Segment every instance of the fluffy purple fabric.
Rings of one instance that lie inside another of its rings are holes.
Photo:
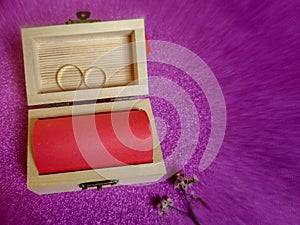
[[[162,40],[176,43],[185,47],[199,55],[209,66],[217,77],[225,98],[227,110],[227,130],[221,150],[213,164],[202,173],[198,172],[200,157],[205,149],[210,131],[210,112],[208,103],[199,86],[182,71],[170,66],[153,62],[148,64],[149,76],[158,75],[169,79],[180,85],[190,96],[197,108],[201,125],[201,136],[194,155],[185,166],[184,171],[191,176],[194,172],[205,185],[195,184],[195,192],[207,201],[211,209],[207,209],[195,204],[195,210],[201,224],[234,224],[295,225],[300,224],[300,189],[299,114],[300,26],[300,5],[298,1],[232,1],[228,3],[224,1],[190,1],[186,0],[174,1],[94,1],[15,1],[1,0],[0,6],[1,24],[0,53],[0,90],[1,102],[0,163],[0,224],[191,224],[192,220],[171,211],[164,217],[159,216],[156,209],[152,205],[152,198],[158,194],[170,196],[178,207],[182,206],[183,202],[180,196],[169,182],[165,181],[151,185],[115,187],[99,192],[95,190],[39,196],[26,189],[27,111],[20,28],[46,25],[63,24],[69,18],[74,18],[75,11],[86,10],[92,11],[92,17],[104,20],[111,20],[135,18],[145,18],[147,36],[152,40]],[[162,118],[166,124],[166,136],[162,144],[164,157],[170,155],[177,144],[181,126],[175,108],[161,99],[153,97],[152,102],[155,115]],[[150,82],[150,93],[159,92]]]

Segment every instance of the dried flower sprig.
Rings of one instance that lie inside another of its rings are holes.
[[[157,196],[154,200],[155,203],[154,203],[159,212],[160,215],[165,215],[169,209],[175,210],[176,211],[180,213],[187,214],[187,213],[182,210],[177,208],[173,206],[173,200],[170,198],[166,196],[165,196],[161,198]]]
[[[197,183],[198,181],[198,179],[196,175],[192,175],[194,176],[192,178],[188,177],[184,177],[186,176],[182,173],[180,173],[176,174],[176,176],[177,178],[174,183],[175,188],[186,191],[188,186],[190,186],[194,183]]]
[[[187,191],[188,187],[189,187],[193,186],[191,185],[198,182],[198,179],[196,175],[193,175],[193,177],[187,177],[182,173],[178,173],[173,180],[174,187],[179,190],[180,190],[186,201],[187,205],[187,211],[174,207],[174,205],[173,200],[166,196],[162,197],[164,198],[159,199],[158,204],[156,205],[159,211],[160,215],[165,215],[168,210],[171,209],[190,217],[193,222],[197,225],[201,225],[200,224],[194,212],[192,207],[192,203],[193,201],[197,201],[199,202],[208,209],[209,209],[209,207],[205,200],[204,200],[200,197],[195,196],[195,192],[192,190],[190,194],[188,199]]]
[[[169,198],[162,198],[160,202],[158,203],[158,207],[160,212],[159,212],[161,215],[165,215],[167,210],[171,207],[173,206],[173,201]]]

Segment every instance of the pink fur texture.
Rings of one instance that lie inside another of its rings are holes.
[[[209,103],[198,84],[184,72],[172,66],[156,62],[148,62],[149,77],[163,77],[179,85],[190,97],[197,110],[200,127],[200,135],[195,153],[182,170],[190,175],[196,174],[200,182],[193,185],[195,193],[205,199],[210,209],[205,208],[197,203],[193,205],[197,217],[202,225],[300,225],[300,219],[300,116],[300,73],[300,2],[296,0],[278,1],[261,1],[257,0],[235,1],[204,1],[200,0],[148,1],[113,0],[109,1],[72,1],[0,0],[0,25],[0,94],[1,98],[0,119],[1,126],[0,137],[0,224],[130,224],[194,224],[191,219],[170,209],[163,218],[152,205],[152,199],[157,195],[161,196],[166,195],[173,200],[174,206],[185,208],[184,200],[169,181],[164,180],[158,183],[138,186],[125,186],[106,189],[101,192],[94,190],[39,196],[26,189],[27,113],[27,109],[20,29],[24,27],[45,26],[63,24],[79,10],[90,10],[94,19],[111,20],[137,18],[145,18],[146,34],[150,40],[162,40],[178,44],[192,51],[203,59],[215,75],[223,92],[227,111],[227,126],[224,141],[217,157],[211,166],[203,172],[198,171],[199,163],[208,141],[211,125]],[[165,126],[158,126],[160,134],[166,133],[161,145],[166,159],[177,146],[182,127],[177,110],[171,103],[157,97],[151,97],[155,117],[164,121]],[[163,91],[150,82],[150,95],[158,94]],[[191,117],[187,112],[185,118]]]

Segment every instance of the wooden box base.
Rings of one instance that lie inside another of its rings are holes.
[[[28,189],[29,189],[36,193],[41,194],[56,193],[61,192],[81,190],[80,184],[90,182],[113,180],[120,180],[116,185],[124,185],[153,182],[159,180],[166,172],[161,150],[159,140],[157,134],[153,115],[149,99],[139,99],[137,100],[131,100],[111,102],[78,105],[57,107],[38,109],[29,110],[28,133],[27,185]],[[34,161],[32,147],[32,133],[34,122],[38,119],[77,115],[81,115],[99,113],[117,111],[130,110],[133,109],[140,109],[146,111],[150,120],[151,126],[154,150],[153,155],[153,163],[141,164],[107,168],[70,172],[59,173],[53,174],[39,175],[37,168]],[[102,186],[106,188],[110,186]]]

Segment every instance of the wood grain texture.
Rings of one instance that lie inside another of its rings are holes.
[[[102,22],[91,24],[76,24],[22,29],[22,35],[27,94],[28,105],[35,105],[60,102],[68,102],[76,100],[81,101],[81,100],[100,99],[132,95],[148,95],[148,89],[145,45],[144,24],[143,19],[107,22]],[[100,80],[94,79],[89,79],[89,86],[84,81],[85,71],[92,67],[99,67],[105,74],[105,81],[104,85],[98,85]],[[78,81],[80,77],[76,71],[71,72],[59,73],[60,69],[68,64],[77,67],[82,73],[82,82]],[[123,89],[128,87],[130,91],[122,91]],[[78,99],[78,92],[81,97]]]
[[[130,44],[131,40],[131,36],[107,38],[94,39],[89,40],[88,35],[79,41],[67,41],[57,40],[57,42],[51,43],[39,44],[38,53],[38,63],[40,78],[40,92],[45,93],[60,91],[61,90],[57,84],[57,72],[63,65],[75,65],[83,72],[92,66],[96,66],[102,69],[106,75],[106,81],[104,87],[110,87],[127,85],[134,81],[134,72],[132,62],[132,56],[133,52]],[[63,84],[73,83],[72,74],[70,74]],[[79,88],[87,88],[83,83]],[[97,80],[94,80],[93,84],[97,85]],[[77,77],[76,72],[73,76]],[[76,85],[73,90],[77,89]]]

